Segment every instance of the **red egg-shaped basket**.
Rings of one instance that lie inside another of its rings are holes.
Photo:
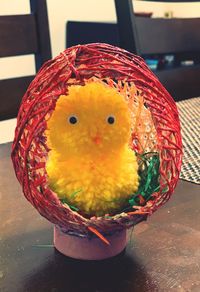
[[[91,236],[91,227],[101,233],[107,234],[130,227],[144,220],[168,200],[173,192],[178,180],[181,166],[182,148],[179,119],[176,105],[173,99],[154,74],[148,68],[143,59],[124,50],[107,44],[97,44],[78,45],[67,49],[57,57],[45,63],[33,80],[23,98],[18,115],[14,141],[12,148],[12,158],[17,178],[22,186],[25,196],[40,214],[69,234],[76,234],[84,237]],[[56,102],[61,94],[65,94],[68,86],[76,84],[82,85],[90,78],[98,79],[126,94],[128,98],[139,112],[137,116],[137,127],[133,130],[131,146],[138,156],[156,151],[159,157],[159,185],[148,198],[139,194],[137,198],[137,205],[112,216],[107,216],[86,218],[60,201],[58,197],[48,186],[47,175],[45,167],[49,149],[46,143],[45,132],[48,120],[55,108]],[[142,111],[140,104],[142,100]]]

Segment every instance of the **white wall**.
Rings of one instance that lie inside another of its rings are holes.
[[[64,49],[65,41],[65,33],[66,21],[70,20],[95,21],[116,21],[115,9],[113,0],[72,0],[74,1],[66,0],[48,0],[48,9],[50,24],[50,29],[51,33],[53,54],[54,56]],[[59,4],[55,6],[55,2]]]

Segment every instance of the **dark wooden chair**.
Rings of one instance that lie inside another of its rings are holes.
[[[66,26],[66,47],[70,47],[79,44],[84,44],[88,43],[99,42],[108,43],[112,45],[119,45],[119,41],[118,28],[116,24],[116,23],[93,22],[74,21],[67,21]]]
[[[0,16],[0,57],[4,57],[22,55],[31,54],[35,54],[35,61],[36,71],[38,71],[42,64],[47,60],[51,58],[51,51],[48,20],[47,11],[46,0],[30,0],[31,14],[23,15]],[[34,76],[23,77],[0,80],[0,120],[2,120],[16,117],[21,100],[29,84],[34,77]]]
[[[156,70],[155,73],[174,98],[177,100],[188,98],[196,96],[200,96],[200,32],[198,28],[200,27],[200,18],[186,19],[175,19],[154,18],[138,17],[134,15],[132,0],[115,0],[115,4],[117,16],[119,35],[119,42],[121,47],[126,49],[143,57],[156,56],[162,59],[162,56],[170,54],[174,56],[174,61],[173,66]],[[182,66],[184,60],[193,60],[193,65],[187,66]]]

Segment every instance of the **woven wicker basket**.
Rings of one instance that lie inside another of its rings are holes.
[[[40,214],[69,234],[74,234],[87,238],[92,236],[91,227],[105,235],[130,227],[144,220],[169,199],[175,188],[180,172],[182,152],[182,148],[179,119],[175,102],[141,58],[119,48],[104,44],[89,44],[87,45],[78,45],[68,49],[52,60],[45,63],[33,80],[23,98],[17,120],[17,125],[12,150],[12,158],[17,178],[22,186],[25,196]],[[135,112],[135,126],[133,130],[131,147],[136,153],[157,151],[160,160],[159,177],[160,187],[158,191],[153,193],[147,201],[143,200],[134,210],[109,216],[86,218],[69,208],[66,204],[62,204],[58,197],[48,186],[45,166],[48,155],[45,133],[47,120],[51,115],[59,96],[66,93],[66,88],[73,84],[83,84],[89,78],[99,79],[111,86],[116,88],[129,99],[132,108]]]

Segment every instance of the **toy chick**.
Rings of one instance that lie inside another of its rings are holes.
[[[61,95],[58,100],[54,111],[47,122],[47,128],[46,133],[47,139],[47,143],[50,149],[48,160],[46,166],[49,184],[51,188],[58,196],[62,200],[70,206],[74,206],[78,211],[87,216],[102,216],[106,214],[112,214],[123,209],[127,204],[131,196],[137,191],[139,183],[138,171],[138,167],[135,154],[129,147],[129,141],[131,134],[131,114],[124,96],[115,89],[100,81],[88,81],[83,85],[73,85],[69,87],[67,95]]]

